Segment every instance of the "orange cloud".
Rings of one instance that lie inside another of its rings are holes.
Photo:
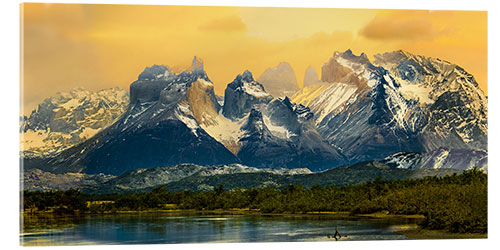
[[[426,40],[430,41],[441,35],[445,34],[447,32],[438,28],[429,20],[421,17],[411,17],[407,19],[395,19],[392,17],[383,16],[385,17],[378,17],[374,19],[358,32],[359,34],[370,39],[374,39],[389,40],[393,39],[410,40],[414,41],[419,40]]]
[[[245,24],[239,16],[235,15],[227,17],[214,19],[206,23],[199,26],[199,30],[204,31],[212,31],[233,32],[246,32],[247,28]]]
[[[215,87],[215,93],[223,95],[226,85],[247,68],[257,77],[267,68],[284,61],[289,62],[295,70],[300,86],[306,69],[310,65],[317,69],[332,56],[334,51],[344,51],[350,48],[357,54],[364,52],[369,55],[401,49],[417,54],[441,58],[458,64],[474,75],[482,88],[486,91],[487,61],[487,17],[485,12],[473,12],[455,11],[446,12],[410,11],[406,10],[389,11],[332,9],[213,7],[193,6],[135,5],[40,4],[24,3],[22,9],[23,78],[24,82],[23,96],[27,114],[33,109],[35,104],[59,91],[66,91],[79,86],[94,90],[118,86],[127,89],[145,67],[155,64],[178,65],[188,65],[195,55],[204,60],[206,70]],[[411,22],[414,31],[428,39],[409,38],[385,39],[372,39],[359,32],[378,20],[392,20]],[[418,31],[418,23],[431,28],[432,32]]]
[[[487,28],[488,20],[486,11],[438,11],[416,10],[379,10],[376,16],[358,31],[359,35],[354,46],[363,50],[369,55],[393,50],[402,49],[415,54],[438,58],[454,63],[462,67],[474,76],[482,90],[487,94],[488,90],[487,78],[488,34]]]

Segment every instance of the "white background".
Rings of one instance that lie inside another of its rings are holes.
[[[40,0],[27,2],[82,3],[162,4],[176,5],[259,6],[314,7],[387,9],[488,10],[489,40],[488,56],[489,136],[489,240],[444,240],[390,241],[289,243],[208,244],[158,245],[136,246],[132,245],[116,246],[106,246],[78,247],[78,249],[134,249],[146,247],[150,249],[233,249],[246,250],[278,248],[297,249],[376,249],[381,248],[388,249],[491,249],[500,247],[498,224],[499,168],[499,132],[498,113],[496,109],[499,105],[499,66],[498,62],[500,42],[498,38],[500,8],[495,5],[496,1],[478,0],[461,2],[450,0],[421,0],[415,1],[393,0],[351,0],[335,1],[259,0],[234,0],[230,1],[216,0],[160,0],[100,0],[62,1]],[[19,26],[19,4],[23,1],[15,0],[3,0],[1,4],[0,11],[1,25],[0,36],[1,50],[0,57],[1,61],[0,74],[0,124],[1,128],[0,145],[0,188],[1,192],[0,201],[0,247],[4,249],[19,248],[19,112]],[[42,249],[64,249],[76,247],[45,247]]]

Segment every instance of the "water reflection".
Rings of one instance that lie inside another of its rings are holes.
[[[344,236],[339,240],[387,240],[406,239],[403,235],[393,233],[394,229],[415,224],[415,220],[391,219],[383,220],[352,217],[347,216],[342,218],[316,215],[272,215],[240,215],[160,214],[150,213],[148,214],[91,215],[72,217],[65,217],[49,215],[39,216],[33,215],[24,217],[24,230],[21,234],[21,241],[24,246],[41,245],[80,245],[103,244],[144,244],[167,243],[195,243],[218,242],[279,242],[302,241],[323,241],[336,240],[327,237],[328,233],[333,234],[336,228]]]

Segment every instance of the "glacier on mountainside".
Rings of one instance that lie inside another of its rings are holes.
[[[146,68],[130,86],[130,101],[126,110],[117,120],[103,129],[87,126],[80,131],[80,136],[93,136],[44,160],[29,160],[25,166],[58,173],[79,172],[90,174],[102,173],[118,175],[131,170],[177,165],[184,163],[203,165],[232,164],[243,164],[250,167],[280,169],[287,168],[307,168],[313,171],[321,171],[343,165],[375,160],[386,161],[398,168],[417,168],[417,162],[422,168],[435,169],[448,168],[467,169],[474,165],[487,170],[487,99],[472,76],[459,66],[439,59],[413,55],[407,52],[398,51],[377,55],[372,63],[365,54],[357,56],[350,50],[335,53],[323,66],[320,80],[312,68],[308,69],[307,84],[291,97],[273,97],[261,83],[247,69],[226,86],[224,97],[215,96],[213,84],[206,74],[202,60],[195,57],[190,68],[181,72],[175,72],[167,66],[155,65]],[[65,101],[54,112],[67,109],[76,114],[81,101],[73,99]],[[34,123],[21,121],[23,127]]]
[[[80,88],[76,88],[66,93],[59,93],[52,97],[47,98],[27,117],[23,119],[21,130],[21,153],[27,157],[48,157],[86,140],[93,136],[102,129],[111,124],[125,112],[127,108],[129,100],[129,96],[127,91],[117,88],[106,89],[94,92]]]
[[[407,52],[397,51],[376,55],[373,63],[363,54],[357,56],[348,50],[342,53],[335,52],[333,56],[322,68],[321,84],[306,86],[292,97],[292,101],[309,107],[313,110],[318,132],[333,146],[339,148],[351,163],[366,160],[380,160],[397,152],[430,152],[443,147],[452,149],[475,150],[487,150],[487,99],[472,76],[459,66],[437,59],[413,55]],[[337,86],[353,86],[350,92]]]

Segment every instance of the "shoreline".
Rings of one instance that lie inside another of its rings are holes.
[[[449,239],[488,239],[488,233],[454,233],[443,230],[435,230],[423,229],[418,227],[418,228],[405,229],[393,231],[395,233],[399,233],[404,235],[410,239],[414,239],[421,240],[426,239],[430,240]]]
[[[107,215],[146,214],[156,214],[154,213],[163,214],[199,214],[222,215],[252,215],[275,216],[312,216],[319,215],[335,217],[362,217],[357,215],[353,215],[348,212],[321,211],[321,212],[294,213],[290,212],[276,213],[268,213],[262,212],[257,209],[223,209],[207,210],[185,209],[151,209],[149,210],[126,210],[108,211],[104,211],[100,213],[86,213],[63,214],[59,214],[53,211],[34,212],[34,213],[25,212],[21,212],[21,216],[35,216],[44,215],[65,216],[69,217],[73,216],[102,215]]]
[[[425,217],[424,215],[418,214],[409,214],[411,215],[403,214],[390,214],[389,212],[385,211],[381,212],[379,212],[367,214],[354,214],[354,216],[364,217],[368,218],[385,219],[393,218],[412,219],[424,219]]]
[[[349,212],[335,211],[324,211],[301,213],[265,213],[257,210],[245,209],[213,210],[178,209],[172,209],[168,210],[124,210],[120,211],[96,213],[62,214],[57,214],[53,212],[21,213],[22,216],[40,215],[73,216],[113,215],[126,215],[155,214],[182,214],[187,215],[191,214],[212,215],[246,215],[269,216],[322,216],[329,217],[333,219],[344,219],[348,218],[353,219],[395,219],[409,219],[418,220],[426,218],[422,215],[406,215],[390,214],[386,212],[380,212],[368,214],[350,214]],[[397,226],[391,232],[404,235],[409,239],[488,239],[487,233],[454,233],[443,230],[436,230],[424,229],[414,223],[414,226],[405,225]]]

